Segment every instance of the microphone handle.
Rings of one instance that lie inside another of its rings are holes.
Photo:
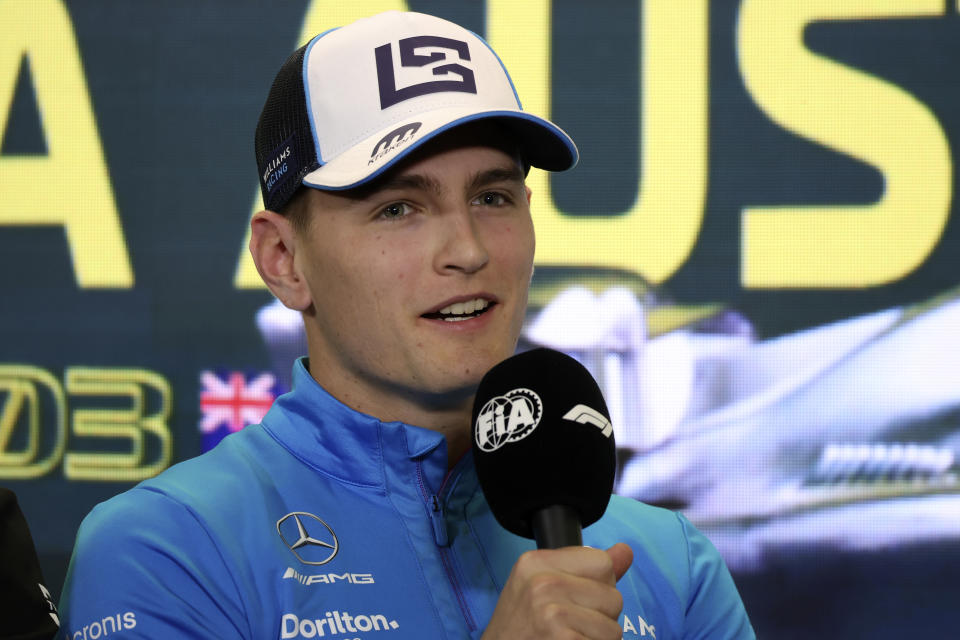
[[[554,549],[571,546],[582,546],[582,531],[578,512],[571,507],[564,505],[552,505],[534,512],[531,524],[538,549]]]

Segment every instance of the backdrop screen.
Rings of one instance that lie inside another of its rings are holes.
[[[6,0],[0,8],[0,482],[18,494],[35,539],[46,578],[57,596],[80,520],[96,504],[177,462],[207,450],[226,434],[258,421],[276,396],[289,388],[291,362],[306,349],[299,318],[279,306],[260,282],[245,249],[249,216],[261,206],[253,150],[253,128],[275,71],[290,52],[314,34],[382,9],[409,8],[450,18],[487,38],[513,76],[525,108],[552,118],[578,142],[582,162],[570,173],[529,175],[537,235],[537,268],[520,349],[547,345],[578,357],[600,381],[612,413],[619,455],[617,492],[684,512],[722,551],[760,637],[944,637],[960,623],[960,372],[960,230],[953,151],[960,136],[960,16],[954,3],[939,1],[804,0],[482,1],[321,0],[275,3],[244,1]]]

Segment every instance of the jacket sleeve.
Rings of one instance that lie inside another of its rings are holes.
[[[684,638],[689,640],[715,638],[752,640],[756,637],[747,615],[745,608],[728,569],[719,553],[709,540],[701,533],[682,515],[677,513],[686,542],[689,571],[689,596],[684,617]]]
[[[0,488],[0,595],[0,619],[4,624],[0,636],[28,640],[42,640],[52,638],[58,629],[57,612],[46,589],[33,542],[27,523],[14,493],[8,489]]]
[[[154,490],[135,488],[96,507],[81,523],[63,590],[61,605],[61,638],[78,639],[105,637],[122,630],[124,638],[251,638],[238,590],[218,550],[218,543],[185,506]]]

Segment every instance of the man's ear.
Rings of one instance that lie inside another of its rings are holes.
[[[304,311],[311,305],[312,300],[306,281],[298,270],[295,263],[296,239],[295,231],[287,218],[273,211],[265,210],[255,214],[251,221],[251,232],[249,249],[258,272],[273,294],[287,307],[299,311]]]

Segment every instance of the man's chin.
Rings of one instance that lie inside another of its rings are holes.
[[[503,360],[513,355],[515,349],[498,344],[487,346],[479,344],[435,350],[428,362],[433,366],[427,366],[427,361],[418,362],[416,378],[405,390],[418,396],[418,404],[448,409],[462,406],[466,403],[471,406],[477,388],[488,371]]]
[[[496,347],[488,349],[477,349],[452,355],[448,362],[455,363],[444,368],[447,369],[436,377],[438,384],[452,392],[458,390],[468,389],[471,395],[489,370],[515,353],[513,348]]]
[[[430,384],[425,385],[421,388],[419,402],[424,405],[439,410],[449,410],[470,409],[478,386],[483,376],[493,365],[489,367],[471,367],[469,371],[465,370],[456,370],[440,375]]]
[[[435,381],[436,382],[424,390],[424,397],[434,405],[452,407],[461,405],[465,402],[471,402],[485,370],[478,375],[459,375],[451,374]]]

